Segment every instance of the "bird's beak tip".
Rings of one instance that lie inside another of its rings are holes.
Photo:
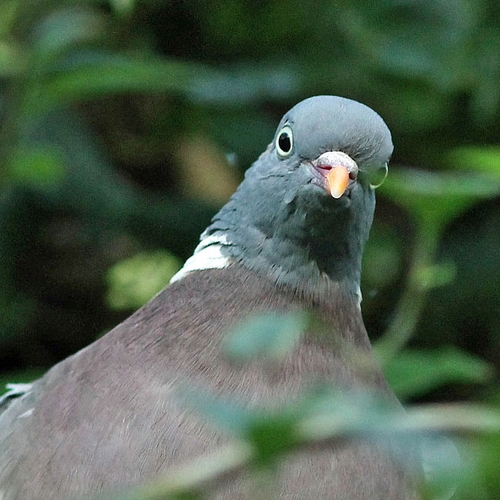
[[[325,186],[327,190],[333,198],[337,199],[343,196],[346,190],[349,183],[349,173],[347,169],[344,165],[337,165],[333,166],[326,176],[325,181],[326,186]]]

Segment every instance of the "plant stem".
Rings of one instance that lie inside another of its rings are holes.
[[[376,344],[375,350],[381,363],[385,364],[399,352],[409,341],[414,331],[424,307],[430,286],[428,280],[424,280],[434,263],[441,232],[442,224],[434,223],[430,220],[420,220],[417,226],[416,237],[409,268],[407,283],[394,312],[392,321],[383,336]]]

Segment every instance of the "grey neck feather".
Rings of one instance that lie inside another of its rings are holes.
[[[309,184],[305,172],[303,177],[295,166],[275,165],[269,148],[248,171],[245,179],[231,199],[220,211],[202,237],[221,242],[221,254],[274,280],[280,286],[294,289],[299,293],[319,299],[338,287],[359,302],[361,298],[359,292],[362,253],[372,221],[375,203],[374,194],[370,188],[357,183],[348,197],[335,200],[326,193],[320,193],[318,187]]]

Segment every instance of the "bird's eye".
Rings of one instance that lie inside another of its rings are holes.
[[[289,125],[285,125],[281,130],[278,135],[276,141],[276,149],[278,154],[281,158],[285,158],[291,155],[293,148],[293,135],[292,130]]]
[[[381,186],[385,180],[388,174],[388,167],[387,162],[384,166],[375,171],[371,176],[370,181],[370,187],[374,189],[375,189]]]

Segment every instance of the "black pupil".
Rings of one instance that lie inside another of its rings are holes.
[[[291,140],[289,134],[285,132],[281,133],[278,139],[278,144],[280,148],[284,153],[288,153],[290,151],[291,147]]]

